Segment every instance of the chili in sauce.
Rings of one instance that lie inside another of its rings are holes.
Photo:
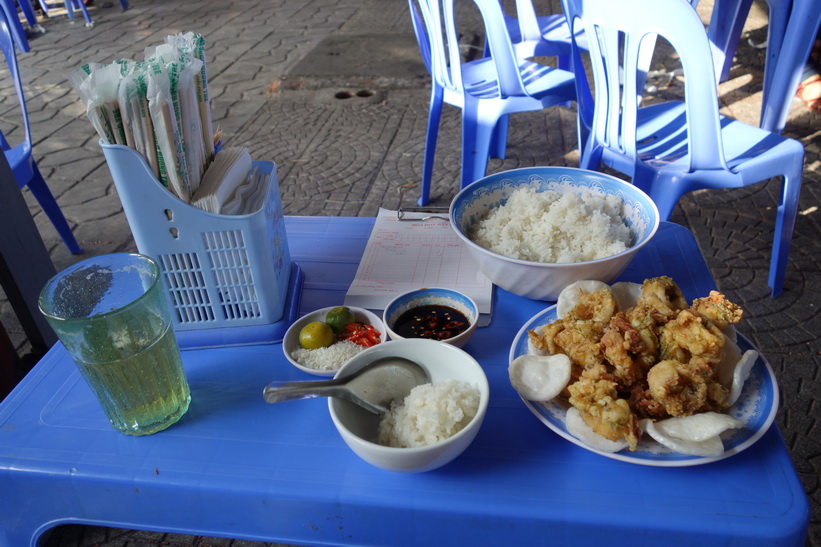
[[[410,309],[399,316],[393,328],[394,332],[405,338],[422,338],[438,340],[444,340],[455,337],[468,329],[469,323],[465,315],[452,307],[441,305],[426,305]]]

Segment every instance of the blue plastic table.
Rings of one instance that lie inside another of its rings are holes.
[[[192,407],[179,423],[156,435],[133,438],[112,429],[61,345],[57,344],[0,406],[0,546],[35,545],[43,531],[65,522],[303,544],[407,545],[652,544],[748,544],[801,545],[806,537],[810,508],[784,443],[775,425],[750,449],[723,461],[687,468],[647,467],[616,461],[585,451],[553,433],[529,412],[507,381],[508,348],[522,325],[547,305],[497,291],[493,321],[465,347],[483,364],[491,385],[491,401],[481,432],[463,455],[444,467],[424,474],[397,474],[374,468],[353,454],[334,430],[324,398],[271,405],[262,402],[262,388],[271,380],[317,379],[295,369],[285,359],[278,344],[182,351],[192,391]],[[286,220],[292,254],[306,273],[301,312],[342,302],[368,238],[373,218],[296,217]],[[655,240],[641,251],[622,278],[634,281],[661,274],[673,275],[690,299],[704,294],[715,285],[691,234],[680,226],[664,222]]]

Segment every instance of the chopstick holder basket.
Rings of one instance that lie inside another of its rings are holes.
[[[104,154],[139,252],[152,257],[159,263],[175,330],[220,329],[277,323],[282,318],[289,290],[289,278],[292,269],[275,163],[268,161],[258,161],[253,163],[262,173],[269,173],[271,178],[264,207],[254,213],[234,216],[214,214],[199,209],[177,198],[158,181],[141,154],[128,146],[101,144]]]

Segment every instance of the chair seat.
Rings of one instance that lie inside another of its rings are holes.
[[[636,132],[637,153],[641,161],[654,170],[686,173],[690,171],[690,160],[686,122],[686,104],[680,101],[671,101],[638,109]],[[769,156],[782,154],[780,147],[789,146],[792,140],[719,114],[723,148],[728,168],[735,174],[755,168],[755,174],[751,180],[759,181],[767,177],[761,170],[773,171],[772,177],[780,174],[780,170],[767,168]],[[612,154],[605,151],[602,162],[622,172],[632,172],[633,161],[622,154]],[[739,187],[750,183],[741,176],[728,186]],[[728,187],[727,181],[715,186]]]
[[[540,34],[544,39],[528,45],[523,39],[518,18],[506,15],[505,22],[512,42],[517,45],[517,50],[520,46],[529,48],[525,51],[518,51],[522,56],[550,56],[567,55],[571,54],[570,33],[565,17],[561,13],[537,17],[537,22]]]
[[[571,72],[542,65],[529,61],[522,61],[519,66],[525,89],[530,96],[537,100],[547,94],[571,94],[575,92],[574,76]],[[466,92],[479,99],[489,99],[502,98],[492,58],[483,58],[463,64],[463,84]]]

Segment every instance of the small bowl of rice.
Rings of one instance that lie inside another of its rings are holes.
[[[325,321],[327,314],[335,307],[326,307],[309,313],[296,320],[287,330],[282,342],[282,349],[285,356],[292,365],[301,370],[312,375],[330,377],[334,376],[345,362],[366,349],[366,347],[347,340],[343,341],[336,340],[330,346],[316,349],[305,349],[300,346],[299,334],[303,327],[314,321]],[[380,317],[366,309],[355,307],[349,307],[353,313],[357,322],[372,326],[379,334],[380,343],[384,343],[387,338],[386,330]]]
[[[328,405],[333,422],[345,443],[361,458],[372,465],[382,469],[396,472],[415,473],[430,471],[450,463],[465,451],[478,433],[487,409],[490,391],[487,378],[480,364],[466,352],[450,344],[429,339],[404,339],[384,343],[365,350],[346,363],[336,375],[350,374],[376,359],[391,356],[401,356],[419,363],[428,372],[430,383],[418,386],[402,401],[394,401],[389,411],[380,417],[351,402],[336,398],[328,398]]]
[[[592,279],[610,283],[624,271],[639,250],[651,240],[659,227],[660,219],[657,207],[648,195],[632,184],[602,173],[567,167],[534,167],[511,170],[487,176],[472,183],[459,192],[450,205],[451,226],[466,245],[481,271],[496,285],[515,294],[537,300],[555,301],[563,288],[580,279]]]

